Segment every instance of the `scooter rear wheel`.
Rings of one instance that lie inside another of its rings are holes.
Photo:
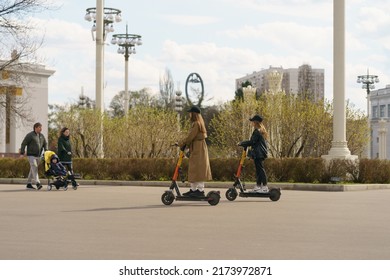
[[[226,198],[230,201],[234,201],[237,197],[238,194],[236,189],[234,188],[229,188],[226,192],[225,194]]]
[[[166,193],[165,191],[161,197],[161,200],[164,205],[171,205],[173,202],[175,198],[173,193],[170,191],[166,191]]]
[[[212,191],[207,194],[208,202],[210,205],[214,206],[218,204],[220,200],[220,196],[219,193],[215,192],[216,191]]]
[[[278,201],[280,199],[281,193],[279,189],[271,189],[270,192],[270,197],[269,197],[271,201]]]

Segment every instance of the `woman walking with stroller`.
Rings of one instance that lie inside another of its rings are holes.
[[[267,141],[268,137],[268,133],[263,123],[262,124],[263,119],[260,115],[256,115],[249,119],[253,124],[254,130],[250,139],[246,141],[239,143],[240,146],[247,147],[252,147],[249,156],[254,160],[256,172],[256,185],[252,191],[252,192],[256,192],[265,193],[269,191],[267,184],[267,176],[265,171],[263,162],[267,158],[268,154]]]
[[[73,172],[72,159],[72,149],[70,139],[70,132],[69,128],[65,127],[61,129],[59,138],[58,139],[58,147],[57,151],[59,159],[62,165],[64,165],[67,169],[70,174],[69,178],[72,182],[73,187],[76,187],[80,185],[75,181]]]

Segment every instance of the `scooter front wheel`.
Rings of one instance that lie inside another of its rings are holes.
[[[212,191],[207,194],[207,196],[208,200],[207,200],[210,205],[214,206],[218,204],[220,200],[220,194],[218,192]]]
[[[226,192],[225,194],[226,198],[230,201],[234,201],[237,197],[238,194],[236,189],[234,188],[229,188]]]
[[[162,203],[165,205],[171,205],[173,202],[175,198],[173,193],[170,191],[166,191],[166,193],[165,191],[161,197]]]

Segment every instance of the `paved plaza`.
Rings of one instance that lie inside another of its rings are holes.
[[[27,191],[23,184],[0,184],[0,260],[45,259],[89,259],[93,260],[150,259],[208,260],[217,259],[280,259],[284,260],[321,259],[390,259],[390,190],[378,190],[343,192],[327,192],[283,190],[280,201],[273,202],[266,198],[237,198],[234,202],[227,201],[224,195],[226,189],[220,188],[222,201],[216,206],[211,206],[206,202],[195,202],[175,201],[169,206],[163,205],[160,199],[162,194],[168,187],[88,185],[81,185],[78,190]]]

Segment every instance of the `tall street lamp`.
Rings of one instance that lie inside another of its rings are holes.
[[[126,25],[126,34],[114,34],[112,37],[111,44],[118,45],[118,54],[124,54],[125,60],[125,92],[124,109],[124,113],[127,117],[129,106],[128,82],[128,62],[130,54],[136,54],[135,46],[142,45],[142,36],[135,34],[128,34],[128,25]]]
[[[369,143],[367,149],[367,156],[370,160],[371,156],[371,138],[370,119],[369,109],[370,109],[369,103],[370,97],[369,98],[370,90],[375,88],[374,84],[379,82],[379,79],[377,75],[371,75],[370,76],[369,71],[367,68],[367,74],[365,75],[361,75],[357,76],[357,83],[362,83],[362,89],[366,89],[367,95],[367,111],[368,127],[370,132],[370,136]]]
[[[379,83],[379,79],[377,75],[370,75],[369,73],[369,69],[367,69],[367,74],[365,75],[359,75],[357,81],[357,83],[362,83],[362,89],[366,89],[367,95],[367,97],[370,93],[370,90],[375,88],[374,83]]]
[[[107,34],[114,31],[113,24],[115,22],[121,22],[121,12],[119,9],[111,8],[107,8],[103,7],[103,0],[97,0],[97,4],[96,8],[87,8],[86,11],[85,20],[89,21],[93,21],[93,25],[91,31],[92,35],[92,39],[96,41],[96,108],[104,112],[104,94],[103,90],[104,78],[104,44]]]
[[[114,31],[113,26],[113,22],[121,22],[121,11],[117,9],[104,7],[104,0],[96,0],[96,7],[86,9],[85,20],[94,22],[91,31],[92,35],[92,39],[96,41],[96,109],[103,113],[104,111],[104,43],[107,33]],[[104,158],[103,139],[103,121],[101,121],[101,127],[99,140],[98,145],[98,158]]]

